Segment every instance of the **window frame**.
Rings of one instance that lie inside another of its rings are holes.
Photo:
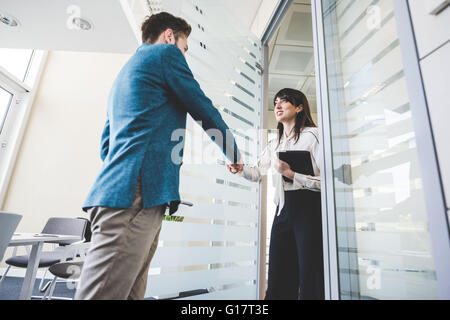
[[[27,69],[23,81],[16,77],[0,65],[0,87],[12,94],[9,105],[1,124],[0,137],[0,210],[3,206],[9,183],[14,167],[28,120],[30,111],[34,100],[43,69],[47,56],[47,51],[33,50],[30,59],[27,63]]]
[[[9,100],[7,103],[5,112],[0,119],[0,136],[1,136],[3,129],[4,125],[5,125],[8,114],[11,107],[12,101],[13,103],[14,94],[2,86],[0,84],[0,90],[2,90],[9,94],[10,94]]]

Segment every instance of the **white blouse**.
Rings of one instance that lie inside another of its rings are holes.
[[[303,130],[298,141],[295,143],[295,133],[292,133],[287,139],[284,134],[278,147],[278,138],[271,140],[258,158],[258,162],[256,166],[251,166],[245,165],[243,171],[239,174],[246,179],[255,182],[260,181],[261,177],[268,174],[268,170],[272,169],[273,185],[275,188],[275,193],[274,200],[275,204],[279,206],[278,216],[285,204],[284,191],[303,190],[308,190],[320,192],[320,181],[319,137],[317,128],[308,127]],[[315,176],[307,176],[299,173],[295,173],[293,182],[285,182],[281,175],[273,166],[274,161],[277,157],[278,151],[309,151],[311,155],[311,159]]]

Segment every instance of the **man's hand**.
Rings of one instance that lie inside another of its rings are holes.
[[[289,164],[277,158],[274,162],[274,168],[282,175],[292,180],[294,179],[295,172],[291,170]]]

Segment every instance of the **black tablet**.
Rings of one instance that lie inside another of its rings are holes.
[[[288,163],[293,171],[301,174],[310,176],[314,176],[314,172],[311,160],[311,155],[309,151],[285,151],[283,152],[279,152],[277,153],[280,160]],[[288,178],[283,176],[283,179],[288,182],[294,182]]]

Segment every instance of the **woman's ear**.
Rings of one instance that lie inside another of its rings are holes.
[[[296,112],[299,113],[303,111],[304,110],[303,105],[299,105],[301,106],[296,107]]]

